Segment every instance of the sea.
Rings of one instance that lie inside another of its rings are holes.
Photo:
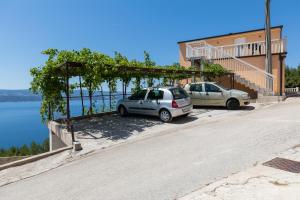
[[[9,148],[13,146],[19,147],[25,144],[30,145],[33,141],[37,143],[41,143],[48,138],[48,130],[47,125],[42,122],[40,115],[40,109],[41,101],[29,101],[27,102],[0,102],[0,147],[5,149]],[[81,103],[80,99],[70,100],[71,116],[81,116]],[[107,98],[106,96],[104,105],[101,104],[101,101],[94,101],[95,108],[97,109],[97,112],[102,112],[103,108],[107,111],[110,109],[108,96]],[[118,99],[123,98],[119,96],[112,101],[113,110]],[[85,99],[84,104],[87,109],[89,101]]]

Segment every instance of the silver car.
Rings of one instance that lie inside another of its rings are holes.
[[[250,98],[248,93],[239,90],[233,89],[227,89],[213,82],[198,82],[196,83],[192,83],[185,85],[184,89],[188,92],[191,97],[193,106],[194,105],[207,106],[224,106],[231,110],[236,109],[237,109],[241,106],[250,104]]]
[[[172,118],[184,115],[188,115],[192,111],[192,107],[191,100],[189,96],[183,88],[177,87],[161,87],[157,88],[149,88],[141,90],[133,94],[126,99],[118,101],[117,106],[117,110],[120,115],[124,116],[131,113],[138,114],[157,116],[164,122],[171,122]]]

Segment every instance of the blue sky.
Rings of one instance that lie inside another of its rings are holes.
[[[71,49],[80,49],[85,47],[102,52],[109,55],[113,55],[114,51],[118,51],[132,59],[143,59],[143,51],[147,50],[158,65],[170,64],[178,61],[178,50],[177,41],[215,35],[249,30],[264,27],[264,0],[157,0],[41,0],[0,0],[0,89],[21,89],[30,87],[31,78],[28,70],[34,66],[39,66],[45,61],[45,57],[39,53],[46,48]],[[287,64],[293,66],[300,64],[300,23],[300,0],[271,0],[271,22],[273,26],[284,25],[284,36],[288,36],[288,47]]]

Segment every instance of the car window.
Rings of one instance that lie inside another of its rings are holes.
[[[144,100],[145,96],[147,92],[147,90],[141,90],[139,91],[135,92],[137,93],[132,94],[132,97],[131,95],[130,100]]]
[[[192,84],[190,87],[190,91],[198,92],[202,92],[202,84]]]
[[[215,86],[216,85],[208,84],[206,82],[205,87],[206,92],[220,92],[221,91],[219,87]]]
[[[184,90],[181,88],[172,88],[171,90],[170,88],[171,94],[172,92],[173,97],[175,100],[178,99],[187,98],[188,96],[188,95],[185,90]]]
[[[160,90],[151,90],[148,95],[147,99],[152,100],[156,100],[163,99],[164,92]]]

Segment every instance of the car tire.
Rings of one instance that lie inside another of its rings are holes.
[[[159,114],[160,120],[166,123],[173,121],[172,120],[172,116],[170,112],[166,109],[162,109]]]
[[[123,106],[119,106],[118,111],[119,115],[122,117],[129,115],[128,114],[127,109],[122,105]]]
[[[236,99],[229,99],[227,103],[227,109],[231,110],[235,110],[239,108],[240,106],[240,104],[238,100]]]

